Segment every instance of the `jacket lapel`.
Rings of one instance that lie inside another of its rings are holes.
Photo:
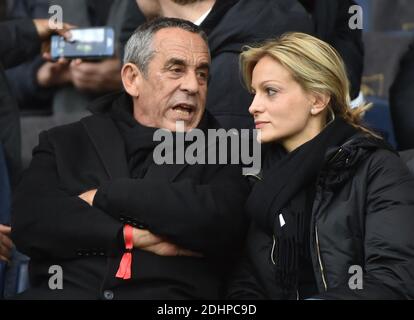
[[[160,165],[154,164],[150,166],[146,175],[145,178],[157,179],[162,180],[167,180],[170,182],[174,181],[188,165],[189,164],[186,163],[182,164],[164,164]],[[183,150],[179,149],[181,150],[177,150],[177,152],[183,152]],[[173,151],[173,160],[175,155],[175,151]]]
[[[82,119],[81,122],[93,144],[102,163],[110,179],[125,178],[130,177],[126,156],[124,144],[123,140],[113,121],[109,117],[103,116],[94,116]]]
[[[96,115],[96,116],[84,118],[81,122],[93,144],[106,171],[110,179],[123,178],[129,178],[130,174],[127,161],[124,142],[122,137],[112,119],[103,115]],[[165,180],[172,182],[183,172],[188,165],[186,164],[157,165],[155,164],[150,167],[146,175],[146,178]],[[215,141],[208,141],[205,151],[206,153],[210,144],[215,144]],[[186,152],[182,150],[177,150],[177,152]]]

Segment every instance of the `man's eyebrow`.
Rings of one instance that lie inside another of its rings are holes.
[[[175,65],[185,66],[187,65],[185,61],[181,59],[176,58],[172,58],[170,59],[166,62],[166,66],[170,66]]]
[[[187,66],[187,64],[184,60],[177,58],[171,58],[166,62],[166,66],[169,67],[175,65],[183,66]],[[206,62],[204,62],[197,66],[197,69],[205,69],[209,70],[210,68],[210,63]]]
[[[210,70],[210,64],[206,62],[205,63],[201,63],[198,67],[197,65],[197,69],[205,69]]]

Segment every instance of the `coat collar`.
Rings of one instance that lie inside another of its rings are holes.
[[[82,119],[81,122],[94,146],[97,153],[109,178],[111,179],[130,178],[130,174],[126,154],[124,141],[118,129],[113,121],[110,117],[103,115],[95,115],[93,116]],[[145,178],[160,179],[172,181],[178,177],[188,164],[180,164],[178,165],[159,165],[153,166],[152,165]]]
[[[113,121],[109,117],[100,115],[96,115],[82,119],[81,122],[94,146],[99,157],[102,162],[104,168],[110,179],[125,178],[130,176],[128,168],[124,143],[120,134]]]
[[[90,105],[89,110],[95,115],[80,120],[93,144],[106,171],[110,179],[125,178],[130,177],[124,141],[117,127],[112,119],[108,114],[113,107],[113,105],[119,98],[126,97],[126,92],[115,92],[117,93],[107,95],[95,101]],[[146,178],[160,179],[174,181],[189,164],[175,164],[173,165],[159,165],[151,166],[147,173]],[[202,122],[202,127],[206,129],[218,129],[220,126],[216,119],[206,110]]]

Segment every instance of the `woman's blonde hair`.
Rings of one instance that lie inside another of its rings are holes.
[[[378,137],[377,135],[361,125],[361,119],[365,111],[371,107],[368,103],[355,108],[350,108],[349,83],[344,63],[337,51],[331,46],[325,42],[310,35],[302,33],[286,33],[277,39],[269,41],[257,47],[252,47],[246,46],[240,57],[240,66],[244,82],[247,88],[251,91],[252,74],[254,68],[260,59],[266,56],[273,58],[284,66],[291,74],[296,82],[307,92],[312,92],[326,94],[330,96],[329,108],[335,117],[342,117],[346,122],[363,131]]]

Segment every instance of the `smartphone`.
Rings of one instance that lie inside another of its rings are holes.
[[[91,28],[81,28],[71,29],[71,39],[67,40],[61,36],[51,36],[51,55],[53,60],[57,60],[62,57],[68,59],[75,59],[79,58],[85,60],[100,60],[114,56],[115,50],[114,32],[113,28],[107,27],[95,27]]]

